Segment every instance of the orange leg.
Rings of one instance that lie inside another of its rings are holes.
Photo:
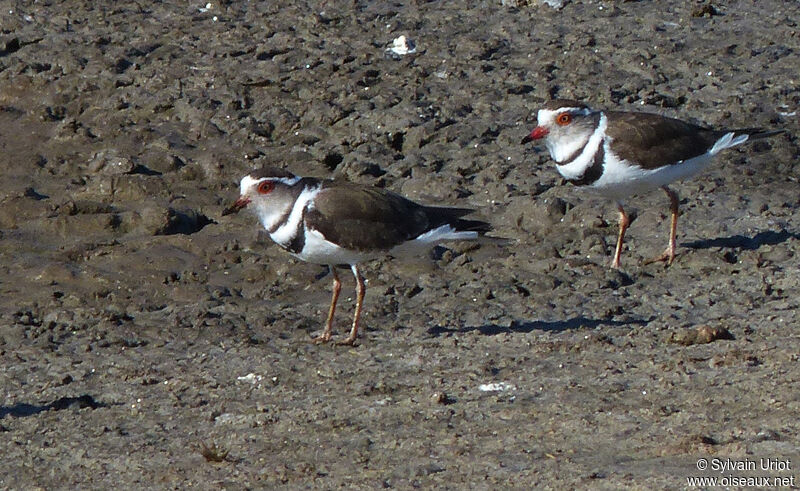
[[[353,345],[357,338],[357,336],[362,308],[365,295],[366,287],[364,279],[360,273],[357,265],[352,265],[351,269],[356,280],[357,292],[357,298],[353,322],[350,334],[348,338],[338,343],[340,345]]]
[[[611,267],[615,269],[620,269],[620,258],[625,232],[630,224],[630,220],[621,203],[617,203],[619,212],[619,234],[614,256]]]
[[[670,189],[666,186],[661,187],[668,196],[670,200],[671,223],[670,230],[670,236],[668,246],[662,255],[650,260],[645,263],[648,264],[653,262],[664,261],[670,266],[674,260],[676,253],[676,239],[677,221],[679,213],[679,201],[678,194]]]
[[[331,303],[324,331],[321,335],[312,339],[313,342],[318,344],[328,342],[331,338],[332,335],[333,321],[335,310],[341,288],[341,283],[335,268],[332,264],[329,268],[333,276],[333,286]]]

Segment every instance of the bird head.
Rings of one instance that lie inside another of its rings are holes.
[[[267,229],[271,229],[273,225],[290,211],[298,194],[297,185],[301,178],[285,170],[269,167],[257,169],[242,178],[240,184],[240,196],[234,203],[223,211],[223,215],[236,213],[246,207],[252,210],[256,214]]]
[[[537,112],[537,126],[521,141],[522,145],[535,140],[543,140],[553,158],[558,161],[572,153],[573,149],[581,148],[589,139],[599,123],[601,112],[592,109],[580,102],[568,100],[555,100],[548,103]]]

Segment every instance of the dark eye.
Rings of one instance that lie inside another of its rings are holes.
[[[274,188],[274,182],[267,180],[260,182],[257,188],[258,193],[261,194],[267,194],[271,192]]]
[[[558,115],[556,121],[558,125],[564,126],[569,124],[572,120],[572,118],[570,114],[565,112]]]

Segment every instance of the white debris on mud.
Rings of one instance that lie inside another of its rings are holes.
[[[398,56],[403,56],[408,54],[412,54],[416,52],[416,45],[414,41],[408,38],[404,34],[394,39],[391,46],[386,51]]]
[[[505,382],[497,382],[495,383],[481,384],[478,388],[480,391],[487,392],[515,391],[517,389],[515,385]]]

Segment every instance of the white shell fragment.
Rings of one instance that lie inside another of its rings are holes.
[[[253,373],[249,373],[248,375],[242,376],[237,377],[237,380],[250,383],[253,384],[259,383],[263,378],[261,375],[257,375]]]
[[[516,390],[516,386],[512,384],[505,382],[499,382],[495,383],[482,384],[478,386],[478,390],[485,392],[493,392],[512,391]]]
[[[394,39],[391,47],[387,48],[386,51],[390,52],[395,55],[400,56],[411,54],[416,52],[416,47],[415,43],[404,35],[400,35],[400,36]]]
[[[537,6],[545,4],[555,9],[560,9],[564,7],[568,0],[501,0],[501,5],[508,7],[518,8],[528,6]]]

